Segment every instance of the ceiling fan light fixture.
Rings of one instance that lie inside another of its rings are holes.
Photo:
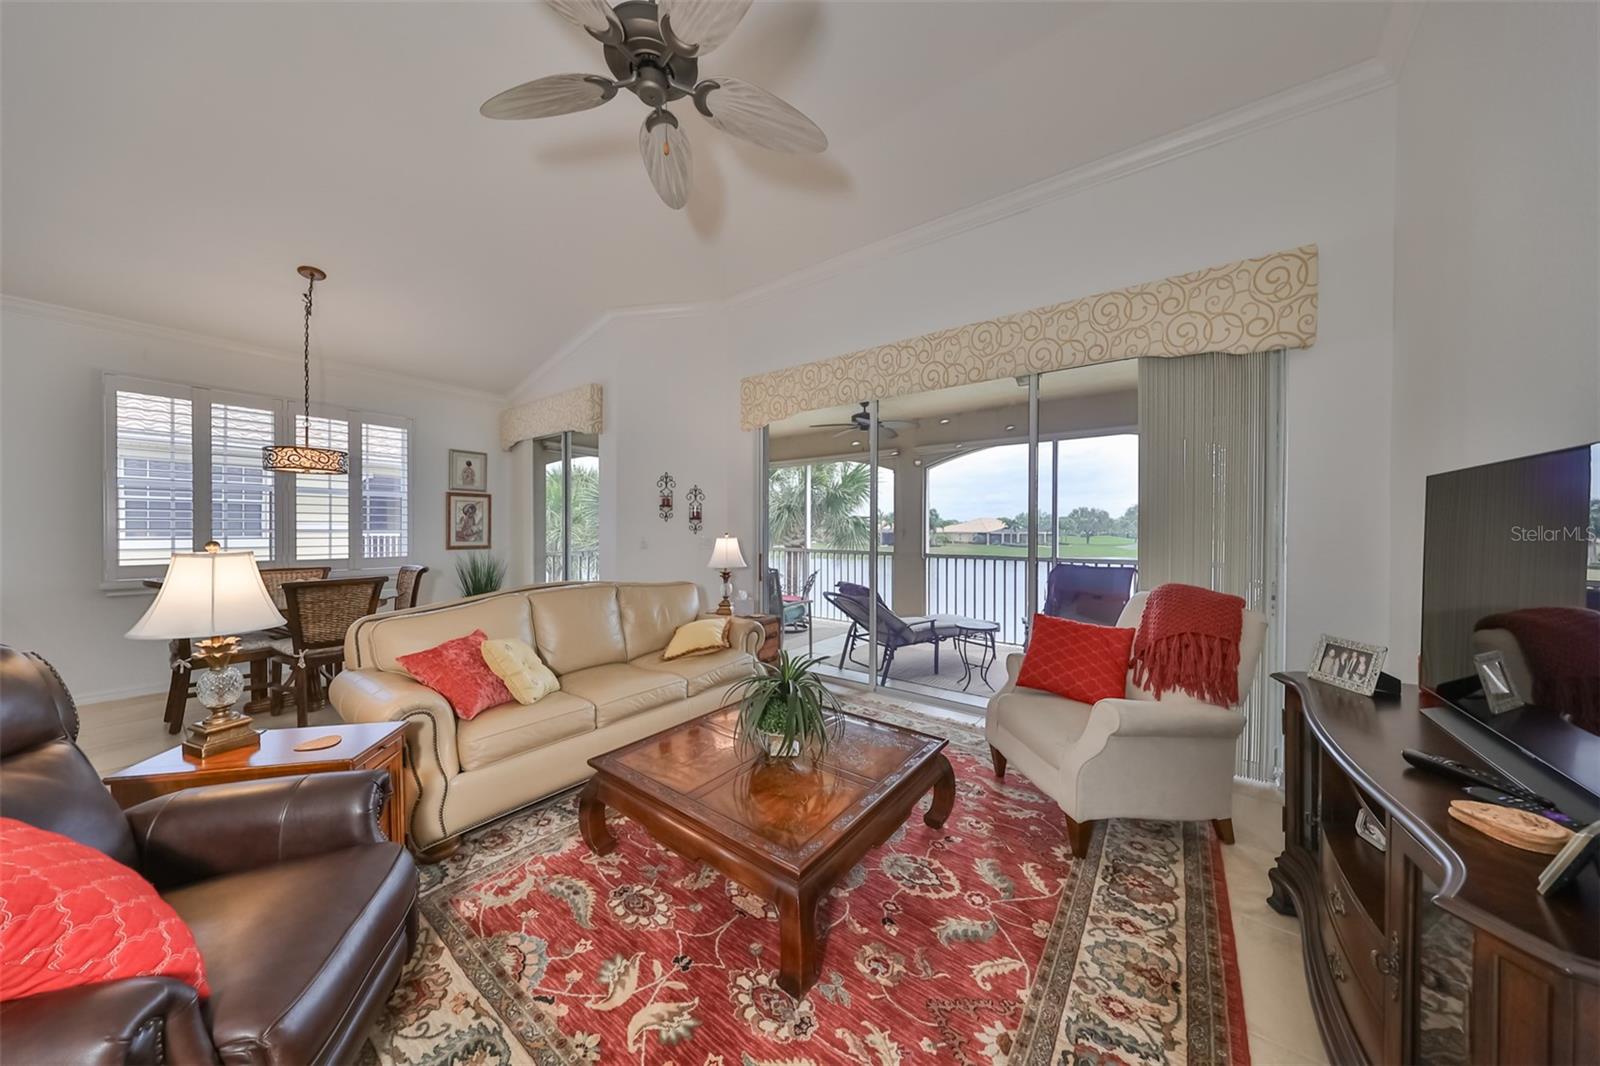
[[[693,160],[690,145],[676,118],[669,112],[659,110],[647,116],[641,128],[639,142],[641,157],[652,185],[664,203],[675,210],[681,209],[686,205],[692,181]]]

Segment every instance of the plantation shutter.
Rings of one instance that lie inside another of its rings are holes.
[[[349,475],[295,474],[295,540],[297,561],[342,561],[348,559],[350,546]],[[309,442],[312,446],[347,450],[349,446],[349,425],[345,420],[312,416],[309,421]],[[295,441],[305,441],[307,421],[305,415],[295,415]]]
[[[172,552],[194,549],[192,403],[187,397],[117,389],[114,398],[114,466],[115,508],[110,525],[115,541],[115,558],[117,567],[165,566]]]
[[[363,423],[361,441],[362,545],[363,559],[404,559],[408,554],[408,492],[409,432],[403,427],[381,424]]]
[[[274,510],[275,475],[262,467],[262,446],[274,444],[276,412],[266,407],[215,402],[211,403],[211,536],[226,550],[253,550],[259,562],[272,561],[276,555]]]

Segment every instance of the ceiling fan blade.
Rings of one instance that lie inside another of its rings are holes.
[[[612,35],[614,25],[617,39],[622,39],[620,22],[610,6],[602,0],[547,0],[548,5],[564,17],[598,37]]]
[[[536,79],[505,91],[491,98],[480,107],[480,114],[491,119],[526,119],[548,117],[576,112],[596,107],[611,99],[617,92],[616,85],[607,79],[595,75],[575,74],[559,74]]]
[[[888,419],[879,421],[880,427],[895,428],[908,428],[914,426],[916,422],[908,420]]]
[[[809,428],[855,428],[853,423],[830,423],[828,424],[812,424]]]
[[[669,44],[681,55],[698,57],[710,52],[724,43],[737,27],[751,6],[752,0],[658,0],[660,24]]]
[[[898,437],[898,432],[884,423],[879,422],[879,430],[880,436],[886,436],[892,439]]]
[[[827,146],[827,137],[809,118],[775,95],[753,84],[734,78],[718,77],[703,80],[695,87],[694,98],[697,108],[713,126],[727,133],[769,149],[786,152],[823,152]]]
[[[663,202],[675,210],[684,208],[689,195],[692,176],[692,154],[687,136],[679,127],[676,120],[668,112],[652,112],[641,127],[639,141],[641,156],[650,181]]]

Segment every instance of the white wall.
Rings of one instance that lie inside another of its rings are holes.
[[[169,381],[281,396],[299,394],[300,358],[291,352],[280,358],[249,353],[197,338],[94,316],[62,315],[8,301],[0,311],[0,590],[0,641],[45,655],[56,665],[79,702],[164,690],[168,679],[165,643],[128,641],[122,636],[150,604],[150,594],[108,595],[102,588],[102,372],[109,371]],[[313,360],[313,400],[413,418],[412,561],[430,566],[422,589],[425,599],[456,596],[452,555],[443,548],[447,449],[479,449],[490,454],[490,484],[497,505],[509,504],[510,458],[497,451],[496,418],[504,398],[455,390]],[[512,523],[497,510],[493,535],[500,554],[509,554]]]
[[[1600,439],[1600,111],[1600,8],[1592,4],[1429,4],[1412,38],[1399,83],[1395,313],[1396,342],[1391,523],[1390,663],[1392,672],[1414,679],[1419,644],[1424,481],[1428,474]]]
[[[616,317],[530,384],[528,395],[544,394],[596,379],[607,388],[602,476],[621,507],[601,519],[615,531],[613,574],[664,579],[692,576],[705,562],[681,544],[681,522],[663,527],[648,504],[660,469],[722,485],[712,513],[736,500],[727,520],[746,545],[754,542],[754,436],[738,430],[737,378],[928,331],[1310,242],[1320,244],[1320,332],[1317,346],[1288,358],[1289,581],[1286,619],[1290,661],[1300,660],[1323,629],[1381,641],[1388,636],[1389,381],[1392,375],[1394,94],[1389,88],[1233,139],[900,253],[851,261],[830,277],[696,312]]]

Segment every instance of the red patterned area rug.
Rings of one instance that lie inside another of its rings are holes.
[[[592,856],[578,836],[574,792],[559,796],[474,833],[452,859],[423,871],[422,938],[364,1058],[391,1063],[644,1063],[680,1066],[807,1066],[838,1063],[1051,1066],[1128,1063],[1248,1063],[1247,1037],[1222,862],[1208,824],[1114,821],[1101,827],[1085,860],[1070,858],[1059,808],[1015,771],[997,782],[980,732],[876,700],[853,698],[852,710],[947,737],[958,784],[955,811],[942,829],[930,829],[916,816],[844,878],[821,906],[819,926],[827,931],[820,980],[798,1003],[777,986],[778,927],[773,907],[711,869],[669,853],[623,816],[610,815],[619,847],[605,858]]]

